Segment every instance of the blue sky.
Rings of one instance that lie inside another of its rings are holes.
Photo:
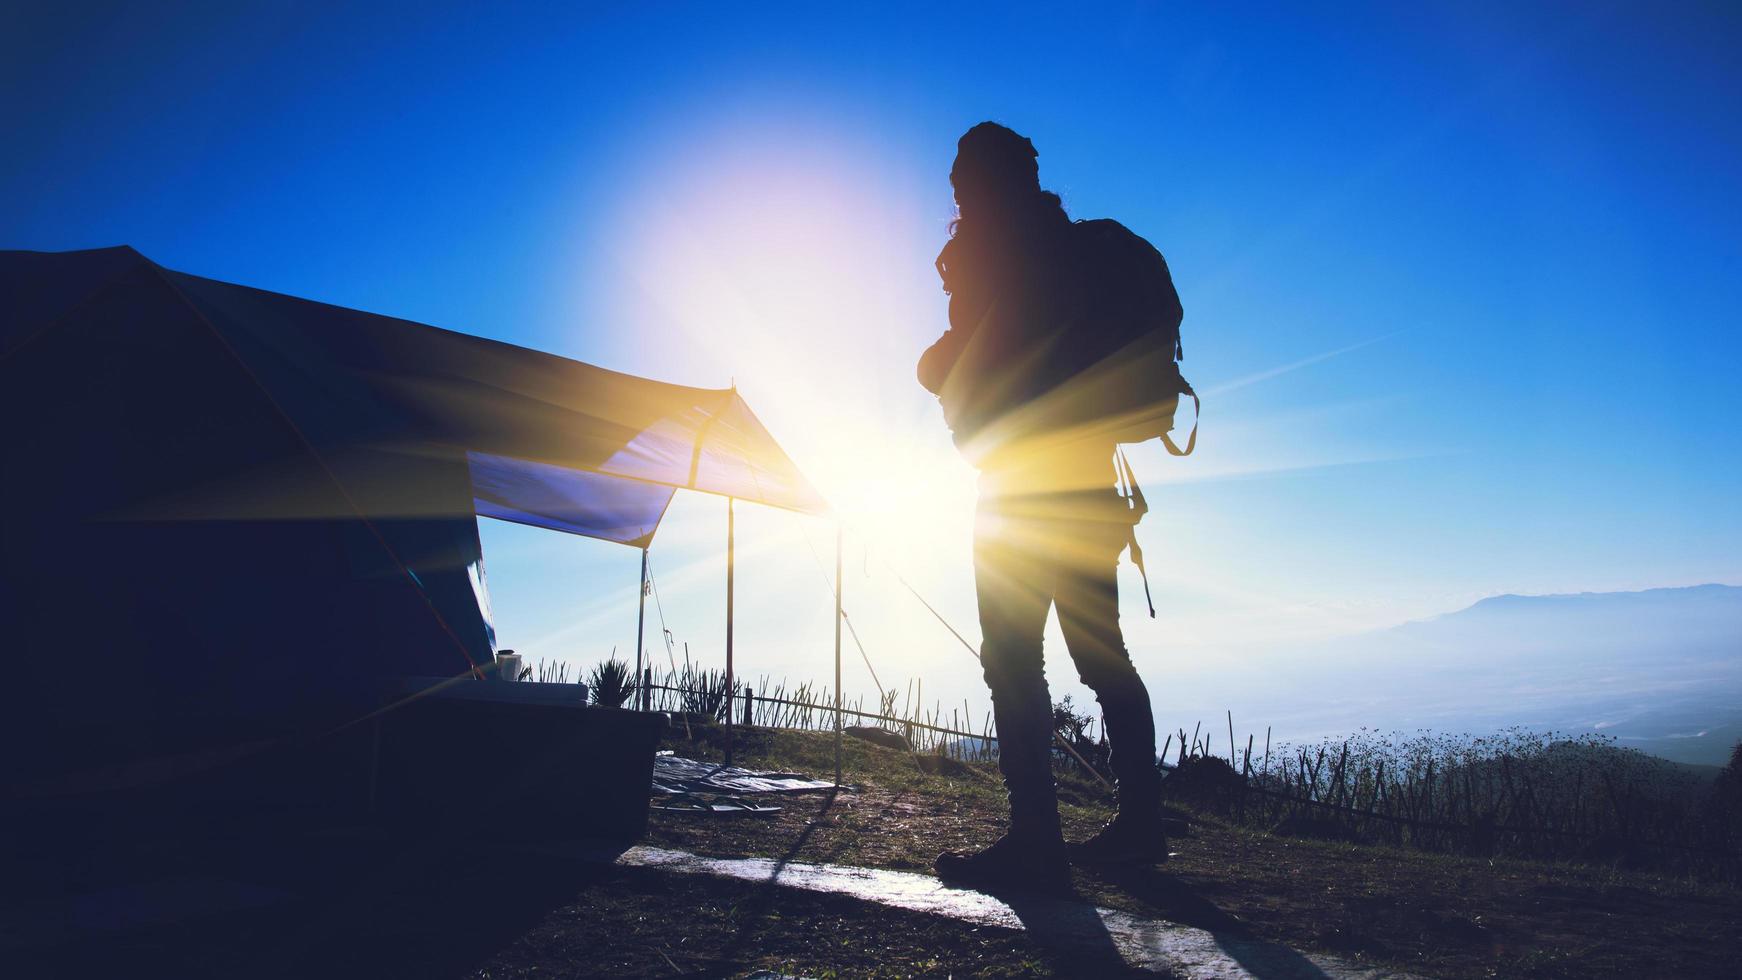
[[[1079,217],[1118,217],[1168,254],[1186,309],[1184,371],[1208,397],[1200,452],[1182,463],[1146,446],[1133,457],[1157,510],[1142,527],[1162,618],[1148,621],[1127,565],[1125,625],[1165,716],[1216,711],[1223,665],[1279,656],[1318,639],[1454,609],[1485,595],[1742,581],[1742,461],[1736,427],[1742,144],[1742,16],[1733,5],[1549,4],[1207,9],[1181,3],[1016,7],[761,5],[754,14],[707,5],[493,5],[489,11],[424,3],[358,13],[303,4],[9,4],[0,17],[0,247],[60,249],[130,243],[165,266],[478,333],[672,381],[739,388],[806,471],[855,520],[847,603],[887,686],[925,675],[930,695],[984,704],[972,661],[894,583],[893,562],[974,637],[967,535],[973,487],[911,365],[945,320],[932,262],[951,212],[946,172],[960,131],[990,117],[1033,137],[1043,178]],[[486,554],[503,642],[527,654],[587,663],[633,644],[635,552],[486,521]],[[828,562],[828,529],[741,509],[740,649],[748,672],[821,679],[828,672],[829,607],[816,559]],[[680,498],[652,554],[668,625],[703,658],[718,658],[723,611],[721,502]],[[1051,657],[1059,691],[1076,690],[1064,656]]]

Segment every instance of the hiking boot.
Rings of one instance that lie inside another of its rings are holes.
[[[1159,814],[1141,818],[1121,813],[1086,841],[1066,845],[1070,860],[1079,864],[1122,865],[1157,864],[1168,860],[1168,842]]]
[[[1060,893],[1070,890],[1069,864],[1062,839],[1023,839],[1007,834],[986,849],[978,852],[945,852],[936,859],[934,867],[940,879],[947,883],[989,891]]]

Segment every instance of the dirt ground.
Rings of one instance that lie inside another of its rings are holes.
[[[1481,859],[1273,836],[1176,811],[1192,828],[1173,842],[1174,859],[1159,868],[1116,873],[1075,872],[1077,892],[1098,904],[1432,975],[1453,977],[1734,976],[1734,956],[1742,947],[1742,896],[1732,887],[1599,867]],[[655,812],[648,843],[717,856],[749,855],[924,871],[941,849],[988,844],[1002,831],[1002,790],[992,766],[932,761],[850,740],[846,750],[846,779],[858,792],[785,797],[775,816],[714,818]],[[816,735],[741,730],[735,742],[739,764],[829,774],[833,768],[832,741]],[[1096,783],[1065,774],[1061,776],[1061,809],[1069,836],[1089,833],[1110,815],[1108,794]],[[717,732],[670,747],[690,757],[719,758],[721,745]],[[1033,958],[1037,972],[1051,972],[1043,955]]]
[[[778,975],[812,977],[988,977],[1072,975],[1077,968],[1017,930],[971,927],[940,917],[892,909],[849,898],[741,883],[623,869],[598,883],[574,903],[550,915],[479,970],[476,976],[488,980],[552,977],[734,977],[764,971]],[[1094,976],[1123,974],[1120,964],[1099,963]]]
[[[207,838],[107,853],[91,840],[71,854],[40,853],[0,874],[0,976],[47,977],[744,977],[762,971],[795,976],[1110,976],[1121,972],[1117,962],[1085,962],[1023,931],[983,928],[832,895],[592,863],[462,835],[415,839],[381,830],[309,833],[299,839]],[[1596,867],[1481,860],[1272,836],[1177,811],[1191,826],[1174,840],[1175,857],[1164,866],[1116,874],[1076,872],[1076,891],[1097,904],[1433,977],[1730,977],[1742,942],[1742,896],[1732,887]],[[758,856],[925,871],[939,850],[990,843],[1002,829],[1003,794],[994,769],[848,742],[844,776],[855,791],[779,797],[780,813],[764,817],[654,813],[645,843],[716,856]],[[124,867],[129,879],[196,894],[229,881],[268,892],[260,902],[146,927],[107,930],[100,923],[105,877]],[[833,774],[832,741],[817,734],[753,731],[738,734],[736,760],[751,767]],[[1092,780],[1061,775],[1062,810],[1069,835],[1086,835],[1110,815],[1108,792]],[[669,747],[693,758],[718,759],[723,746],[717,731]]]

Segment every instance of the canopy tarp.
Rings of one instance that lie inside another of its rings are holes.
[[[212,331],[369,513],[392,517],[450,517],[472,512],[630,544],[646,544],[670,498],[644,484],[709,492],[810,514],[826,513],[826,505],[734,389],[701,389],[654,381],[483,338],[161,269],[125,247],[74,253],[4,253],[8,269],[31,286],[10,297],[7,333],[23,339],[104,287],[144,268],[159,278],[179,311]],[[180,489],[173,499],[137,500],[134,515],[176,519],[305,518],[333,516],[326,490],[272,471],[250,471]],[[466,458],[479,491],[470,498],[408,485],[402,471],[414,457]]]
[[[317,445],[335,443],[398,453],[416,453],[444,447],[724,495],[804,513],[824,514],[826,505],[734,389],[702,389],[649,380],[501,342],[168,271],[166,278],[237,350],[246,363]]]
[[[478,515],[640,547],[648,546],[675,491],[671,486],[481,453],[471,452],[468,456],[474,496],[474,510]]]

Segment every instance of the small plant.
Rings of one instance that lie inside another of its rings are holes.
[[[1077,765],[1080,769],[1084,762],[1099,770],[1105,769],[1109,761],[1109,747],[1105,739],[1097,739],[1090,733],[1096,722],[1093,716],[1085,713],[1079,714],[1070,696],[1066,695],[1053,705],[1053,725],[1056,733],[1075,753],[1055,747],[1054,753],[1067,763]]]
[[[684,677],[679,685],[682,690],[682,707],[686,713],[718,721],[724,720],[728,691],[727,679],[723,671],[706,670],[693,673],[686,664]]]
[[[620,708],[632,698],[637,687],[632,670],[626,663],[613,657],[594,667],[589,680],[589,692],[592,703],[601,707]]]

